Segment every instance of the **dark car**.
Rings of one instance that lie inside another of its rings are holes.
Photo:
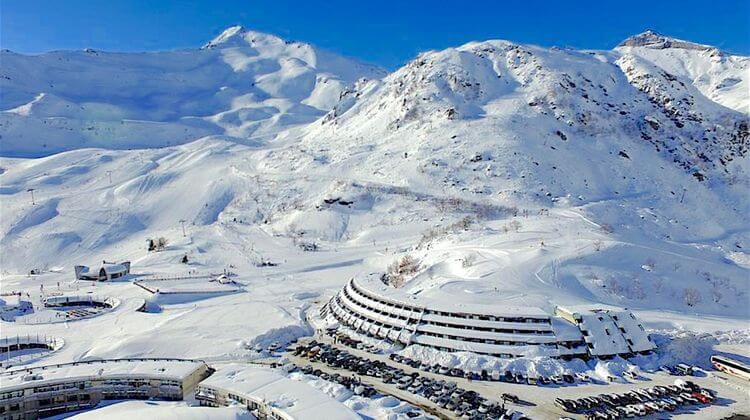
[[[502,399],[513,403],[518,403],[519,399],[519,397],[513,394],[507,393],[503,393],[501,396]]]

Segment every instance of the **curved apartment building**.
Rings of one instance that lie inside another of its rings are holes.
[[[592,356],[591,351],[597,340],[607,341],[609,337],[590,337],[576,324],[533,307],[520,308],[489,305],[459,304],[438,300],[421,298],[377,283],[371,280],[363,281],[352,279],[321,310],[321,317],[332,316],[340,323],[365,334],[405,345],[417,344],[445,351],[465,351],[505,358],[529,356],[546,356],[567,358]],[[629,348],[614,354],[629,354],[650,351],[653,347],[645,348]],[[596,356],[607,355],[600,351]]]

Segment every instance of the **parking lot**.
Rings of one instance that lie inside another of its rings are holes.
[[[421,407],[431,414],[445,418],[499,418],[504,403],[507,410],[520,412],[531,418],[556,418],[565,417],[583,419],[595,412],[602,418],[634,417],[653,418],[675,418],[696,413],[714,418],[735,413],[728,406],[731,401],[748,401],[747,386],[720,373],[708,372],[688,378],[696,389],[671,390],[677,377],[661,372],[611,383],[587,381],[582,377],[565,378],[561,377],[539,386],[495,380],[487,373],[487,380],[479,380],[484,375],[475,373],[461,376],[448,376],[459,372],[447,372],[433,366],[415,368],[402,360],[396,361],[385,355],[360,349],[345,340],[334,340],[332,336],[319,334],[313,340],[327,348],[328,357],[312,357],[316,361],[311,363],[308,351],[293,357],[293,361],[303,367],[309,364],[327,374],[353,374],[380,391]],[[304,346],[311,342],[308,338],[298,344]],[[346,363],[348,359],[356,361],[356,365]],[[458,392],[450,391],[454,384]],[[503,393],[512,400],[503,399]],[[703,396],[699,399],[694,393],[698,393]]]
[[[433,416],[446,419],[455,418],[455,413],[444,404],[441,408],[435,399],[430,400],[430,396],[437,393],[451,395],[455,394],[455,400],[450,408],[454,408],[458,404],[465,404],[467,408],[476,406],[477,412],[484,402],[482,410],[486,413],[492,413],[493,418],[501,418],[500,406],[484,399],[474,392],[468,393],[458,388],[457,384],[444,381],[435,381],[421,376],[412,370],[408,373],[402,369],[387,365],[383,362],[361,358],[341,349],[334,347],[329,343],[323,343],[306,341],[299,344],[289,356],[290,360],[302,368],[303,373],[313,374],[322,378],[341,383],[342,379],[348,381],[352,378],[364,386],[362,394],[366,396],[370,389],[398,398],[422,409]],[[311,349],[320,349],[311,356]],[[427,395],[427,389],[432,391]],[[403,378],[400,382],[397,378]]]

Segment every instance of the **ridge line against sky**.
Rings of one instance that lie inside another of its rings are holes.
[[[292,0],[257,1],[231,0],[222,2],[165,0],[156,2],[145,0],[112,0],[105,2],[86,0],[4,0],[0,6],[0,47],[22,53],[39,53],[52,50],[79,50],[84,48],[128,52],[169,50],[200,47],[230,26],[236,25],[280,36],[285,39],[303,41],[333,52],[394,69],[416,56],[419,52],[456,46],[472,41],[504,39],[520,43],[586,49],[610,49],[629,36],[651,29],[665,35],[714,46],[731,53],[750,55],[750,2],[745,0],[707,1],[654,1],[633,0],[627,3],[594,1],[552,2],[507,1],[503,2],[477,1],[470,2],[417,0],[405,2],[347,2],[339,0],[320,3]]]

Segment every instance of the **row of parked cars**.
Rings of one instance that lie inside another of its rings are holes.
[[[659,369],[664,372],[674,376],[692,376],[694,373],[695,367],[682,363],[673,366],[671,365],[662,365]]]
[[[575,399],[568,399],[556,398],[555,404],[567,412],[581,414],[586,414],[588,419],[610,419],[629,418],[673,411],[684,405],[711,404],[715,398],[713,391],[701,387],[690,381],[681,381],[677,380],[674,385],[635,389],[623,394],[613,393]]]
[[[299,369],[302,373],[316,376],[322,379],[340,384],[351,390],[354,394],[366,397],[373,397],[377,392],[374,387],[363,383],[357,378],[353,376],[339,375],[341,374],[329,374],[318,369],[314,369],[312,365],[307,365]]]
[[[378,378],[386,384],[391,384],[399,389],[424,398],[444,409],[451,411],[456,417],[474,420],[509,419],[514,414],[507,411],[504,406],[486,399],[474,391],[462,389],[454,382],[449,382],[423,377],[417,372],[407,374],[403,369],[391,366],[382,361],[365,359],[324,343],[320,343],[314,340],[306,344],[297,346],[293,353],[299,356],[305,357],[314,362],[320,362],[334,368],[346,369],[360,375]],[[306,366],[303,371],[311,369]]]
[[[508,371],[501,372],[484,370],[477,372],[465,370],[458,368],[450,368],[436,364],[432,364],[402,356],[397,354],[392,354],[388,357],[395,362],[404,364],[413,368],[429,372],[448,376],[461,377],[470,380],[497,381],[503,382],[536,385],[547,385],[554,384],[558,385],[573,384],[577,382],[591,382],[590,376],[584,373],[568,373],[560,375],[546,376],[527,376],[520,373],[515,373]]]
[[[334,328],[330,328],[326,330],[327,335],[334,339],[336,342],[349,347],[361,350],[374,354],[380,353],[380,349],[375,346],[369,344],[356,339],[350,337],[343,332],[339,332]]]

